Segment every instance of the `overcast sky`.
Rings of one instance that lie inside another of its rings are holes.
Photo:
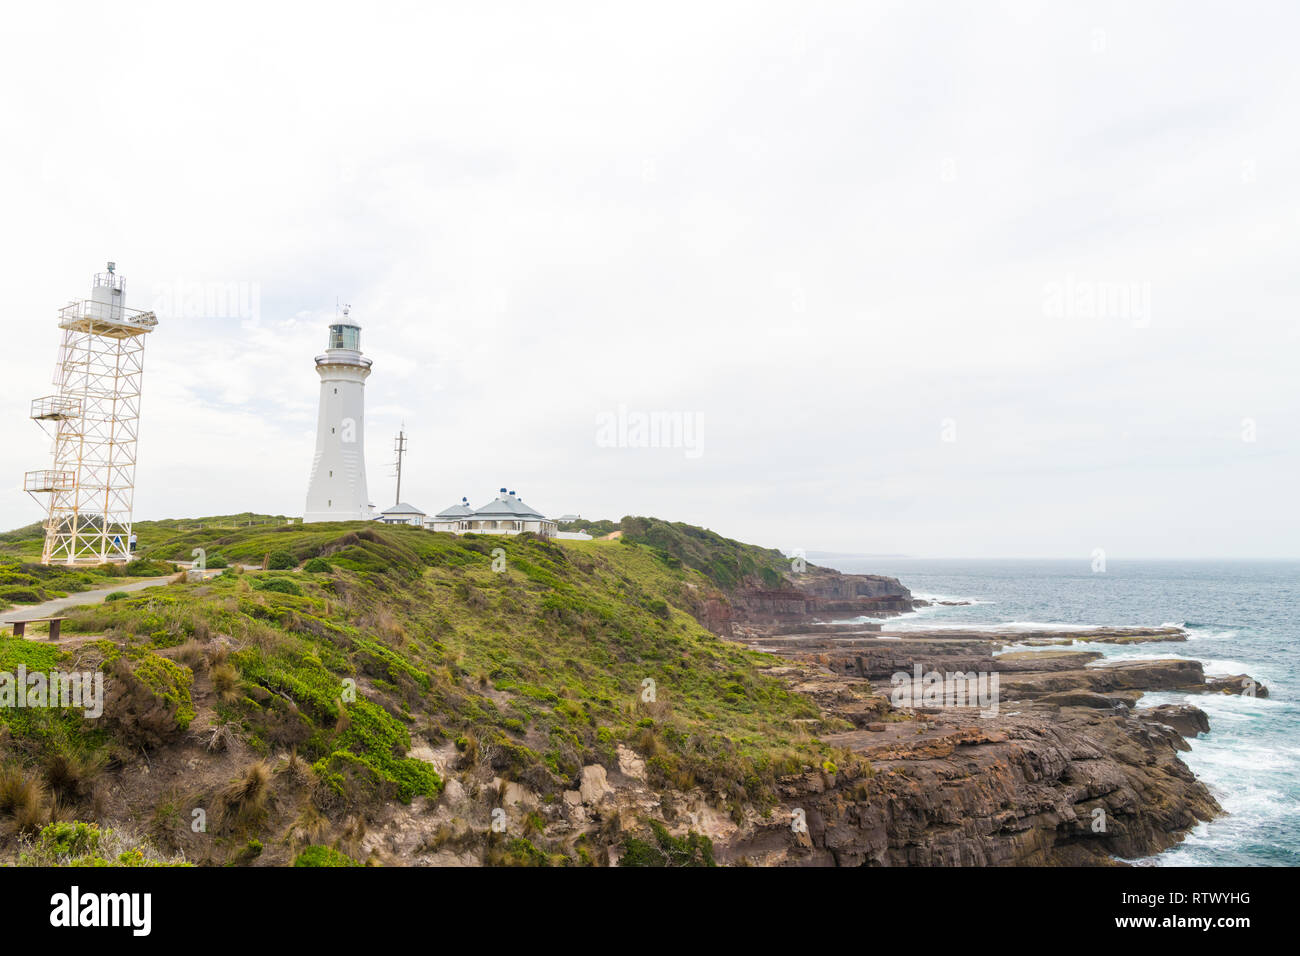
[[[147,345],[137,519],[254,511],[302,514],[312,453],[319,384],[313,366],[338,301],[350,303],[375,369],[367,385],[367,459],[372,501],[392,504],[391,439],[404,420],[410,440],[402,497],[432,514],[465,495],[478,506],[505,484],[548,515],[660,515],[774,547],[928,556],[1177,557],[1300,556],[1300,276],[1300,76],[1295,5],[898,3],[482,4],[119,4],[15,6],[0,33],[0,244],[10,295],[0,315],[8,348],[0,430],[5,474],[0,526],[38,521],[41,509],[18,489],[23,471],[48,466],[49,442],[26,416],[29,399],[48,393],[59,338],[55,314],[112,258],[127,281],[128,305],[159,312]],[[690,426],[676,448],[631,447],[597,426],[664,411]]]

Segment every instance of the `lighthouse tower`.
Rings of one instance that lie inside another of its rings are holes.
[[[321,381],[317,436],[303,522],[364,520],[373,517],[367,490],[364,450],[364,386],[373,362],[360,353],[360,327],[349,319],[349,309],[344,308],[342,320],[329,326],[329,344],[326,352],[315,357],[316,369]]]

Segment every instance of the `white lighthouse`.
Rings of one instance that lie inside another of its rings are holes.
[[[364,450],[364,386],[373,362],[361,354],[359,340],[360,327],[351,321],[345,307],[342,320],[329,326],[329,344],[326,352],[315,357],[316,369],[321,381],[317,438],[303,522],[364,520],[373,517],[367,490]]]

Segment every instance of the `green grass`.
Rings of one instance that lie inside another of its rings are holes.
[[[564,522],[557,525],[558,530],[565,531],[581,532],[589,534],[594,537],[601,537],[620,529],[620,523],[605,519],[592,520],[588,519],[579,519],[571,522]]]
[[[770,800],[776,775],[822,764],[827,749],[804,729],[820,716],[816,706],[765,672],[776,661],[710,634],[689,613],[713,582],[655,547],[615,542],[550,542],[529,536],[501,537],[437,534],[414,528],[359,523],[188,531],[149,552],[155,559],[174,560],[199,545],[240,560],[257,560],[274,549],[290,552],[300,561],[320,557],[335,568],[330,574],[228,572],[210,582],[173,584],[133,597],[73,611],[63,631],[104,634],[115,640],[159,645],[225,634],[238,650],[230,657],[242,681],[238,699],[221,706],[253,745],[266,750],[292,743],[342,797],[355,800],[382,794],[400,799],[438,791],[442,782],[424,764],[404,757],[412,736],[473,741],[467,750],[498,774],[552,793],[574,786],[582,765],[598,761],[612,767],[619,742],[643,754],[653,778],[663,785],[704,787],[727,801]],[[505,548],[506,571],[492,571],[492,549]],[[346,680],[356,681],[356,701],[344,700]],[[642,699],[653,681],[654,700]]]
[[[0,706],[0,736],[5,740],[4,755],[17,757],[21,762],[31,762],[57,754],[78,755],[101,748],[107,741],[107,735],[95,722],[86,720],[82,710],[68,708]],[[55,646],[9,635],[0,635],[0,671],[11,676],[10,680],[15,681],[21,666],[29,675],[67,668],[72,660]],[[94,670],[93,666],[78,666],[78,671]]]
[[[336,804],[353,807],[439,794],[444,782],[431,765],[409,755],[415,736],[435,745],[454,740],[461,764],[524,783],[548,799],[576,786],[583,765],[615,767],[620,743],[643,755],[653,786],[701,790],[719,806],[771,805],[778,776],[822,766],[831,754],[815,735],[847,726],[823,721],[816,706],[768,672],[779,661],[710,634],[692,615],[707,600],[724,599],[717,585],[752,578],[777,561],[765,552],[683,526],[624,519],[637,532],[619,541],[547,541],[530,536],[460,536],[365,522],[296,526],[152,527],[144,561],[186,560],[197,546],[240,563],[258,564],[277,550],[322,571],[243,571],[235,567],[206,582],[179,581],[68,612],[64,634],[102,637],[78,648],[80,667],[130,665],[137,679],[169,709],[180,731],[195,718],[191,670],[167,657],[183,644],[226,644],[236,680],[210,701],[213,721],[230,725],[262,757],[296,748]],[[8,712],[0,757],[31,764],[49,750],[122,755],[131,739],[111,721],[91,729],[77,713]],[[58,648],[10,639],[0,640],[0,666],[49,669],[60,661]],[[492,570],[495,548],[505,549],[505,571]],[[521,844],[510,851],[524,863],[535,857]]]
[[[719,587],[728,589],[746,585],[760,584],[771,590],[785,585],[785,574],[790,571],[790,560],[779,551],[746,544],[729,539],[703,528],[646,517],[624,517],[619,524],[625,541],[643,544],[654,549],[671,565],[676,562],[698,571]]]
[[[715,867],[712,842],[707,836],[691,832],[680,838],[673,838],[659,821],[650,821],[653,843],[631,835],[625,839],[623,856],[619,860],[619,867]]]
[[[39,541],[36,553],[29,562],[9,556],[0,556],[0,608],[16,605],[35,604],[66,596],[71,593],[120,584],[141,577],[144,572],[137,570],[127,571],[129,566],[109,565],[70,568],[65,566],[39,564]]]
[[[293,864],[296,867],[358,867],[363,865],[342,853],[329,847],[321,846],[309,846],[296,857]]]
[[[71,567],[56,565],[45,566],[39,563],[43,544],[43,530],[41,524],[32,524],[0,535],[0,609],[16,605],[34,604],[65,597],[69,594],[173,573],[177,570],[169,563],[146,560],[135,560],[129,563]]]
[[[777,550],[764,548],[735,541],[703,528],[648,517],[626,516],[619,521],[581,519],[561,525],[561,530],[586,532],[597,538],[621,530],[624,541],[650,546],[672,567],[684,566],[699,571],[717,586],[728,589],[744,585],[760,585],[771,590],[785,586],[785,576],[790,570],[790,559]]]
[[[20,866],[122,867],[190,866],[188,863],[157,860],[148,855],[152,850],[123,843],[112,830],[101,831],[98,824],[74,821],[52,823],[41,829],[33,845],[21,853],[18,860]]]

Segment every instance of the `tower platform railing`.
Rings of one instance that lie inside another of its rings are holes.
[[[28,493],[37,493],[59,491],[71,489],[76,486],[76,476],[75,472],[46,469],[25,472],[24,477],[24,485],[23,490]]]
[[[88,300],[73,302],[61,309],[59,324],[61,328],[94,333],[117,338],[148,333],[157,326],[158,320],[153,312],[128,309],[118,305]]]
[[[60,421],[78,418],[81,414],[81,403],[79,399],[54,395],[37,398],[32,400],[30,417],[35,420],[42,421]]]

